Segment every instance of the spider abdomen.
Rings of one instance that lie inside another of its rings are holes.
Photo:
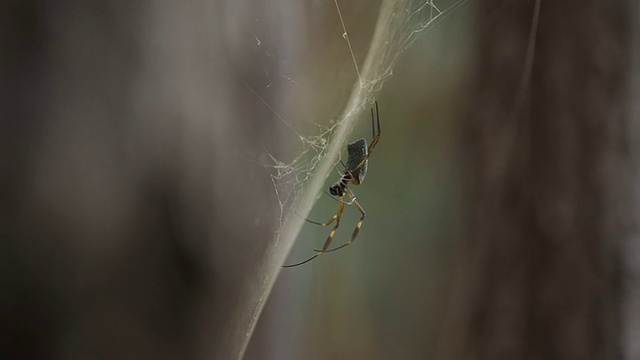
[[[352,182],[357,185],[363,181],[366,175],[367,169],[367,157],[368,151],[366,139],[362,138],[347,145],[347,160],[345,172],[350,174]]]

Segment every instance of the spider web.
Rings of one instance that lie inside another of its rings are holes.
[[[393,68],[402,55],[416,40],[448,15],[467,2],[467,0],[450,1],[446,9],[439,6],[436,1],[389,0],[382,3],[378,21],[362,71],[361,72],[349,39],[349,35],[337,0],[334,0],[342,27],[345,44],[349,48],[354,70],[358,76],[358,81],[354,86],[347,106],[341,116],[329,126],[318,125],[320,132],[316,135],[304,136],[295,131],[288,122],[284,119],[267,104],[277,117],[295,132],[301,144],[301,150],[293,160],[285,162],[277,158],[267,151],[272,164],[267,165],[278,201],[280,209],[280,225],[277,235],[281,236],[288,216],[293,211],[302,216],[306,215],[319,195],[326,178],[331,175],[346,141],[347,136],[353,128],[358,115],[372,106],[386,79],[393,74]]]
[[[266,300],[281,269],[302,227],[304,221],[320,194],[327,177],[333,173],[341,151],[361,112],[370,108],[387,78],[393,74],[393,69],[403,53],[421,36],[467,2],[467,0],[436,1],[432,0],[382,0],[378,18],[365,60],[360,67],[352,48],[347,29],[349,24],[343,19],[338,0],[334,0],[336,12],[340,19],[345,45],[349,47],[353,69],[357,74],[357,81],[353,86],[350,96],[342,113],[333,123],[326,126],[318,125],[319,131],[318,135],[305,136],[299,133],[258,94],[249,87],[254,94],[297,136],[301,149],[296,157],[288,162],[282,161],[265,149],[272,164],[263,165],[268,168],[280,209],[279,226],[268,254],[265,258],[261,271],[262,281],[258,286],[254,307],[250,319],[240,357],[242,357]],[[289,81],[296,82],[288,77]]]

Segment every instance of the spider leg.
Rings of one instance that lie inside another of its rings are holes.
[[[322,253],[327,252],[331,252],[336,251],[345,247],[351,244],[355,239],[359,233],[365,218],[366,213],[364,209],[356,199],[355,197],[349,189],[347,189],[347,194],[352,198],[351,202],[356,205],[356,207],[361,214],[361,216],[348,242],[341,245],[332,249],[328,249],[323,248]],[[320,251],[319,249],[314,251]]]
[[[340,224],[340,221],[341,215],[344,209],[344,205],[341,201],[338,204],[338,210],[335,216],[335,220],[336,222],[323,246],[321,250],[315,250],[317,251],[317,255],[319,255],[325,252],[330,245],[333,238]],[[342,197],[339,197],[339,200],[342,201]]]
[[[338,175],[342,176],[342,172],[339,170],[338,170],[336,166],[337,162],[336,162],[333,166],[334,170],[338,173]],[[342,160],[340,159],[338,162],[341,163],[344,168],[346,168],[346,166]]]
[[[338,202],[338,210],[336,214],[329,221],[325,223],[317,223],[307,219],[307,221],[321,225],[326,226],[330,224],[331,222],[336,221],[336,223],[332,229],[332,230],[324,245],[323,246],[322,250],[315,250],[317,253],[311,257],[301,262],[293,264],[281,266],[284,268],[289,268],[298,266],[306,263],[314,259],[324,253],[326,249],[330,246],[332,240],[339,226],[340,222],[341,215],[344,209],[344,205],[343,202]],[[339,197],[340,201],[342,201],[342,197]]]
[[[355,201],[356,203],[356,198],[354,197],[352,197],[352,200],[348,202],[345,202],[343,201],[344,204],[350,206],[354,204]]]
[[[356,198],[351,190],[349,194],[351,198],[351,200],[347,202],[347,201],[342,200],[342,197],[339,198],[332,195],[325,191],[325,195],[326,194],[331,198],[339,203],[350,206],[353,205],[353,204],[356,199]],[[296,213],[297,215],[301,217],[308,222],[313,224],[318,225],[325,227],[329,225],[338,218],[338,214],[334,214],[328,221],[324,222],[320,222],[308,219]]]
[[[335,215],[326,222],[320,222],[308,219],[309,218],[306,218],[294,211],[295,214],[300,217],[306,221],[316,225],[319,225],[325,227],[329,225],[334,221],[335,221],[337,216]],[[338,201],[337,198],[336,201]]]
[[[374,121],[373,114],[373,109],[372,112],[372,128],[374,132],[373,140],[368,149],[368,155],[370,155],[374,148],[377,144],[380,138],[381,131],[380,127],[379,116],[378,104],[376,100],[375,104],[376,106],[376,116],[377,130],[377,134],[375,131]]]
[[[305,264],[305,263],[309,262],[314,259],[319,255],[317,254],[301,262],[293,264],[285,265],[281,266],[284,268],[290,268]]]
[[[319,222],[305,218],[304,218],[306,221],[316,225],[319,225],[325,227],[329,225],[335,221],[338,217],[337,213],[336,215],[335,213],[328,221],[324,222]]]

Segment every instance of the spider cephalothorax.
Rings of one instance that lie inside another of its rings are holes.
[[[352,243],[358,234],[365,217],[365,212],[353,193],[348,187],[349,183],[359,185],[364,180],[367,170],[368,160],[372,151],[378,142],[380,137],[380,128],[378,106],[376,101],[376,116],[374,117],[373,108],[371,111],[373,134],[373,139],[371,143],[368,147],[365,138],[359,139],[347,145],[347,163],[343,164],[345,168],[339,181],[329,187],[329,194],[337,197],[338,205],[338,209],[331,219],[324,223],[307,220],[312,223],[323,226],[327,226],[336,221],[322,249],[316,250],[316,254],[310,258],[299,263],[283,266],[286,267],[292,267],[300,265],[312,260],[323,253],[338,250]],[[348,242],[332,249],[328,249],[335,234],[339,226],[341,215],[344,209],[344,205],[355,205],[361,214],[361,216],[351,237]],[[350,200],[345,202],[343,199],[346,195]],[[377,124],[377,133],[376,130],[376,122]]]

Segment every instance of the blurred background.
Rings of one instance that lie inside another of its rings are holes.
[[[2,358],[153,358],[234,359],[243,351],[259,289],[285,215],[307,183],[308,166],[329,137],[325,130],[339,119],[358,77],[352,56],[361,68],[371,43],[382,1],[338,1],[353,53],[349,52],[335,1],[278,1],[94,2],[68,1],[3,1],[0,7],[0,238],[0,353]],[[353,189],[368,215],[357,239],[350,247],[280,273],[244,355],[244,359],[310,359],[637,358],[640,353],[640,297],[636,296],[638,242],[636,221],[638,84],[638,6],[622,0],[608,5],[574,0],[565,6],[533,1],[513,4],[497,1],[468,1],[398,51],[389,76],[375,83],[382,133],[363,184]],[[302,261],[323,244],[330,230],[306,222],[286,263]],[[402,23],[397,41],[407,40],[431,12],[424,1],[397,2],[411,9],[428,9]],[[336,201],[321,193],[308,218],[324,222],[336,212]],[[347,241],[360,213],[347,206],[333,244]],[[371,138],[370,114],[365,111],[348,139]],[[294,164],[294,173],[277,180],[276,164]],[[456,1],[439,1],[436,9],[445,10]],[[337,181],[339,175],[331,173],[323,189]]]

